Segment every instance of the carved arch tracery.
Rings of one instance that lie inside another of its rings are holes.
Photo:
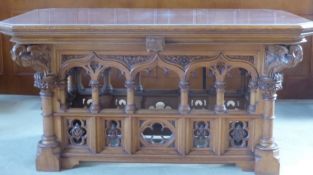
[[[189,66],[185,69],[186,74],[184,75],[186,75],[185,80],[189,80],[192,71],[202,67],[206,67],[210,69],[215,76],[216,80],[223,81],[227,73],[233,69],[240,68],[246,70],[250,74],[252,79],[255,80],[259,77],[257,70],[254,65],[250,62],[243,60],[233,59],[229,56],[225,55],[221,53],[214,57],[213,57],[208,61],[201,61],[191,62]]]

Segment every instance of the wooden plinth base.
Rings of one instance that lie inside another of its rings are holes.
[[[60,162],[60,149],[58,145],[50,145],[50,146],[39,143],[38,146],[36,161],[36,169],[39,171],[58,171],[61,169]]]
[[[255,151],[255,171],[256,175],[279,175],[280,166],[279,155],[279,149],[277,148],[270,150],[265,150],[257,147]]]

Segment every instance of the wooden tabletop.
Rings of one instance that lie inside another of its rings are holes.
[[[250,34],[261,37],[265,35],[276,35],[281,38],[289,38],[288,42],[301,42],[305,36],[313,34],[313,22],[309,20],[284,11],[263,9],[140,9],[104,8],[100,9],[80,8],[71,9],[65,8],[58,8],[56,9],[40,9],[31,11],[26,13],[0,22],[0,31],[7,34],[15,37],[22,36],[60,36],[69,35],[74,36],[85,35],[96,35],[133,34],[151,35],[186,34],[196,33],[201,34],[221,34],[234,35],[241,34],[245,35]],[[293,41],[289,40],[294,37]]]

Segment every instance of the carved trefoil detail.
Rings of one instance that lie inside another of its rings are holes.
[[[248,146],[249,135],[248,122],[246,121],[233,121],[229,123],[229,145],[230,147],[239,148],[244,148]]]
[[[155,146],[159,147],[163,147],[174,146],[175,136],[174,128],[175,126],[175,122],[173,121],[141,121],[141,129],[140,138],[141,136],[140,142],[142,147],[155,147]]]
[[[68,134],[68,140],[70,145],[78,145],[82,146],[87,144],[87,125],[86,120],[74,119],[72,120],[67,120]]]

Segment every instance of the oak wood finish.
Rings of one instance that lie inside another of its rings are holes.
[[[63,1],[21,0],[2,0],[0,8],[0,19],[3,19],[17,15],[30,10],[40,8],[63,7],[87,7],[96,8],[109,7],[154,8],[261,8],[285,10],[313,20],[313,2],[310,0],[302,0],[300,4],[298,0],[264,0],[266,1],[252,0],[248,1],[242,0],[238,0],[234,1],[230,0],[212,0],[208,1],[198,0],[164,0],[152,1],[138,0],[134,1],[116,0],[103,1],[101,0],[71,0]],[[19,67],[12,63],[10,55],[8,51],[11,46],[8,38],[1,35],[0,37],[2,41],[1,44],[0,55],[2,50],[3,57],[0,56],[0,60],[4,64],[0,64],[0,70],[4,70],[0,76],[0,92],[3,93],[28,94],[37,94],[37,90],[33,86],[33,73],[32,69]],[[312,98],[313,94],[311,90],[313,85],[313,79],[311,58],[313,53],[311,37],[308,37],[309,42],[308,42],[303,45],[304,55],[304,61],[295,68],[287,71],[285,75],[284,89],[279,92],[279,98]],[[148,82],[158,81],[168,81],[157,75],[153,76],[153,81],[151,76],[148,81],[143,75],[142,79],[145,80],[146,86],[153,87],[153,84]],[[167,82],[167,85],[171,86],[171,80]],[[300,87],[297,85],[299,84],[303,85]],[[22,86],[24,88],[16,88]],[[119,82],[112,82],[115,84]],[[233,84],[228,84],[229,86]]]
[[[12,59],[20,66],[33,68],[36,72],[34,85],[40,89],[43,112],[43,136],[38,145],[38,152],[36,161],[37,169],[43,171],[55,171],[77,165],[82,161],[127,162],[165,162],[188,163],[233,163],[245,170],[253,170],[259,175],[279,175],[279,150],[273,138],[273,128],[276,94],[282,87],[283,76],[281,71],[295,66],[303,60],[302,43],[306,42],[305,37],[313,35],[313,22],[284,11],[255,9],[90,9],[62,9],[34,10],[19,16],[5,20],[0,22],[0,31],[10,36],[14,45],[11,51]],[[165,80],[171,71],[177,81],[175,89],[167,89],[156,84],[155,89],[146,89],[142,78],[145,74],[156,70],[164,70]],[[240,89],[233,91],[227,88],[228,77],[239,73]],[[111,83],[114,78],[110,72],[115,70],[121,74],[117,81],[123,81],[124,87],[117,87]],[[199,70],[203,72],[202,76],[203,86],[190,86]]]

